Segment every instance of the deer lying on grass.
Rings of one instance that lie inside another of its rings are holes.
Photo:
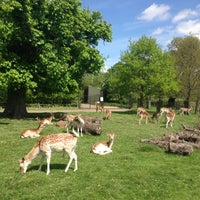
[[[170,126],[173,127],[173,123],[176,113],[171,111],[172,112],[166,113],[166,128],[168,128],[168,124],[170,123]]]
[[[111,150],[114,140],[115,134],[108,134],[109,139],[108,142],[101,142],[94,144],[91,150],[91,152],[96,153],[94,154],[104,155],[112,152],[112,150]]]
[[[41,132],[44,127],[45,129],[45,125],[42,123],[40,123],[38,127],[38,128],[27,129],[23,131],[22,132],[20,136],[20,138],[31,138],[40,137],[40,132]]]
[[[140,119],[139,120],[139,125],[141,125],[141,121],[142,121],[144,117],[146,120],[146,124],[149,122],[147,121],[151,119],[151,118],[148,112],[146,110],[145,112],[141,111],[139,114]]]
[[[39,117],[36,117],[36,120],[39,121],[39,122],[45,124],[43,125],[47,125],[52,124],[52,120],[55,119],[54,115],[55,114],[51,113],[51,116],[47,118],[40,119]]]
[[[33,159],[37,157],[40,154],[42,154],[42,159],[39,168],[40,171],[42,168],[42,164],[45,157],[47,158],[47,170],[46,174],[48,175],[50,172],[50,165],[51,155],[53,151],[63,151],[67,153],[70,158],[68,163],[65,169],[65,172],[67,172],[74,158],[75,162],[75,166],[74,170],[75,172],[78,168],[77,161],[77,156],[75,152],[75,148],[77,143],[77,138],[78,136],[76,132],[74,132],[75,135],[63,133],[47,135],[42,137],[34,146],[28,154],[20,160],[19,159],[20,168],[20,172],[22,173],[26,173],[28,167],[31,163]]]
[[[191,113],[192,107],[188,108],[182,108],[184,107],[180,108],[180,111],[179,109],[180,114],[185,114],[190,115]]]
[[[102,120],[108,120],[111,116],[112,111],[110,109],[106,109],[106,116],[102,118],[104,119]]]
[[[79,135],[80,134],[82,136],[83,136],[82,131],[83,131],[83,127],[85,123],[86,122],[82,119],[81,115],[76,115],[72,122],[70,122],[69,126],[73,128],[72,129],[73,131],[75,127],[76,128]]]
[[[137,110],[137,114],[139,117],[140,112],[146,112],[146,109],[143,107],[138,107]]]
[[[96,105],[96,112],[100,111],[101,113],[104,109],[104,106],[102,105]]]
[[[169,113],[173,110],[170,108],[162,107],[160,110],[160,116],[164,115],[162,114],[165,113]]]

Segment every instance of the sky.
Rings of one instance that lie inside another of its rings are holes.
[[[103,18],[107,23],[111,24],[112,32],[112,42],[108,43],[109,42],[104,43],[100,41],[98,47],[97,47],[101,55],[106,58],[105,65],[105,70],[117,63],[120,59],[121,53],[127,50],[129,45],[129,41],[137,41],[143,36],[152,37],[156,39],[157,43],[161,46],[163,50],[167,50],[167,46],[174,37],[183,37],[192,34],[200,38],[200,0],[160,0],[155,1],[149,0],[82,0],[82,8],[88,8],[92,11],[98,11],[102,14]]]

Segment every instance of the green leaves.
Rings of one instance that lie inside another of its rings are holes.
[[[138,97],[149,97],[149,96],[158,98],[162,96],[175,94],[177,92],[178,88],[177,84],[175,80],[175,71],[173,65],[172,59],[168,53],[163,53],[160,47],[156,42],[156,40],[150,37],[143,36],[137,41],[130,41],[130,45],[126,51],[122,53],[121,57],[121,61],[117,64],[108,72],[111,78],[109,79],[110,83],[115,90],[121,96],[128,98],[132,94]],[[115,79],[112,78],[115,77]]]
[[[60,1],[54,0],[50,1],[46,0],[35,0],[34,2],[27,0],[23,1],[15,0],[6,2],[2,1],[0,4],[0,12],[1,16],[0,23],[0,72],[6,74],[7,83],[9,87],[18,88],[22,86],[28,89],[37,87],[37,91],[45,92],[47,91],[52,93],[65,91],[71,89],[75,90],[80,82],[85,73],[95,73],[99,71],[103,65],[103,60],[99,51],[95,48],[99,40],[111,41],[111,26],[105,21],[103,21],[103,16],[98,12],[92,12],[88,9],[82,9],[80,0]]]

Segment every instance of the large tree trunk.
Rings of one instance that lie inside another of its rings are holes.
[[[3,114],[5,115],[3,116],[14,118],[22,118],[26,117],[27,113],[25,101],[26,97],[26,91],[27,90],[23,89],[18,90],[8,89],[7,94],[7,100],[5,109]]]

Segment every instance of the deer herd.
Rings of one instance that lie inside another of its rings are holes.
[[[155,119],[156,119],[158,123],[160,119],[163,115],[165,113],[166,124],[165,125],[167,129],[170,123],[171,128],[172,126],[173,128],[173,124],[176,114],[176,113],[172,108],[162,107],[160,108],[160,112],[157,112],[157,111],[152,114],[152,116],[147,112],[145,108],[141,107],[138,107],[137,110],[137,114],[139,117],[139,125],[141,125],[141,121],[144,119],[146,119],[146,123],[147,125],[148,121]],[[182,115],[185,114],[190,115],[191,113],[192,107],[188,108],[183,108],[183,107],[179,109],[179,113]]]
[[[64,133],[51,134],[42,136],[35,144],[32,148],[29,153],[19,160],[20,170],[21,173],[26,173],[28,167],[31,163],[33,159],[40,155],[42,156],[41,162],[39,166],[39,170],[41,170],[44,158],[46,158],[47,166],[46,174],[48,175],[50,172],[50,162],[53,151],[61,152],[59,151],[65,152],[69,156],[69,160],[64,171],[67,172],[73,160],[74,160],[75,164],[74,171],[78,170],[78,162],[77,155],[75,152],[75,150],[79,136],[83,136],[83,130],[86,123],[86,120],[90,119],[91,121],[95,119],[89,117],[83,116],[79,114],[77,115],[65,114],[56,124],[56,126],[66,127],[66,132]],[[164,113],[166,121],[165,126],[167,129],[169,125],[173,128],[173,124],[176,114],[171,108],[162,107],[159,112],[155,112],[151,116],[144,107],[137,107],[137,114],[139,119],[138,124],[141,125],[144,118],[147,125],[149,121],[155,119],[159,122]],[[32,128],[23,130],[20,135],[20,138],[36,138],[40,137],[40,134],[45,127],[51,125],[55,117],[52,112],[49,118],[41,118],[37,117],[36,119],[39,123],[38,128]],[[108,134],[108,142],[98,142],[92,145],[91,152],[95,154],[103,155],[108,154],[112,152],[112,147],[114,142],[115,134]],[[106,109],[102,106],[98,105],[96,107],[96,112],[105,112],[105,117],[103,117],[103,120],[107,120],[111,118],[112,111],[110,109]],[[181,115],[186,114],[190,115],[192,108],[180,108],[179,112]],[[71,133],[69,133],[69,129],[71,129]]]

